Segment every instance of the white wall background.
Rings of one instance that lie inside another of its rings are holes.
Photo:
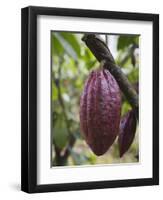
[[[126,188],[112,189],[94,190],[52,193],[36,194],[30,195],[20,191],[20,155],[21,151],[20,146],[20,124],[21,120],[20,111],[21,111],[20,107],[21,103],[20,99],[21,95],[20,91],[21,87],[20,49],[21,45],[20,24],[21,20],[20,13],[21,8],[30,5],[59,7],[76,8],[95,9],[119,11],[144,12],[151,13],[160,13],[160,36],[163,35],[163,25],[162,27],[163,12],[161,4],[162,0],[145,1],[147,0],[138,0],[134,1],[128,0],[92,0],[88,1],[72,0],[66,1],[68,0],[31,0],[25,1],[17,0],[6,0],[1,1],[0,14],[0,90],[0,199],[38,199],[58,199],[62,200],[75,199],[112,199],[116,200],[119,199],[129,200],[128,199],[136,200],[145,198],[152,199],[162,199],[163,191],[163,177],[162,173],[163,159],[160,155],[160,186],[149,187]],[[163,137],[161,133],[163,131],[163,127],[162,118],[163,120],[162,104],[160,108],[160,153],[162,156],[163,148]],[[163,62],[160,62],[160,84],[160,88],[163,86]],[[163,102],[163,92],[160,91],[160,102]],[[160,59],[163,52],[161,45],[160,46]],[[160,44],[163,43],[162,38],[160,38]]]

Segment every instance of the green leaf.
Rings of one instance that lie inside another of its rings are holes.
[[[60,42],[57,38],[54,33],[52,33],[51,38],[52,41],[51,42],[52,54],[54,55],[58,55],[63,54],[64,49]]]
[[[59,118],[58,118],[54,125],[53,134],[53,141],[55,145],[57,145],[58,148],[63,149],[66,145],[68,141],[68,135],[66,127],[66,125],[63,119]]]
[[[130,110],[131,108],[130,104],[126,101],[124,101],[123,105],[122,103],[121,116],[122,116]]]
[[[139,68],[135,68],[130,72],[132,73],[128,74],[128,78],[131,83],[133,83],[137,81],[138,81],[139,77]]]
[[[139,36],[137,36],[134,38],[135,44],[139,45]]]
[[[61,32],[61,36],[69,43],[76,52],[79,58],[81,56],[80,51],[81,50],[80,45],[78,41],[76,36],[74,34],[65,32]]]
[[[82,57],[83,62],[84,61],[86,66],[84,67],[88,67],[87,68],[89,71],[97,62],[97,61],[91,51],[87,48],[85,48],[84,51],[84,55]]]
[[[139,36],[120,36],[118,39],[117,48],[118,50],[122,50],[127,47],[131,44],[137,44],[138,45],[139,40]]]
[[[97,158],[93,153],[89,153],[89,155],[87,157],[90,164],[96,164]]]
[[[58,99],[58,91],[54,83],[52,81],[52,101],[54,101]]]
[[[76,51],[75,51],[70,43],[62,37],[61,33],[54,33],[55,36],[60,43],[61,46],[62,44],[62,46],[69,56],[72,57],[76,62],[78,59],[78,57]]]

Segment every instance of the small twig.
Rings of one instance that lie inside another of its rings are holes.
[[[104,68],[108,69],[110,72],[114,77],[119,85],[120,88],[124,94],[131,105],[136,111],[137,115],[137,119],[138,117],[138,106],[139,108],[138,101],[138,96],[135,90],[128,80],[124,73],[122,71],[120,67],[116,65],[115,61],[108,47],[105,43],[98,35],[92,34],[85,34],[83,38],[82,39],[86,44],[91,51],[99,62],[101,63],[102,62]]]
[[[129,49],[127,53],[123,59],[121,60],[120,65],[123,66],[130,57],[132,60],[132,57],[136,48],[138,48],[138,45],[134,44],[129,48]],[[133,66],[135,66],[135,65],[132,61]]]

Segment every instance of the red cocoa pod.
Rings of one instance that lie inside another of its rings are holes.
[[[127,112],[122,118],[120,122],[120,131],[118,140],[120,156],[121,158],[129,148],[131,145],[134,139],[135,134],[136,130],[136,126],[137,122],[136,117],[134,111],[135,110],[130,110],[132,111]]]
[[[119,132],[120,115],[121,109],[121,99],[120,90],[118,85],[116,81],[109,71],[105,69],[100,69],[98,70],[92,71],[87,80],[85,84],[84,90],[81,96],[80,103],[80,124],[83,135],[87,143],[95,154],[99,156],[104,154],[109,148],[113,143],[115,139]]]

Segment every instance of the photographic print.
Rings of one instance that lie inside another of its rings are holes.
[[[52,114],[51,121],[52,147],[52,167],[59,166],[72,166],[91,165],[108,164],[139,163],[139,131],[138,114],[139,78],[139,35],[106,34],[90,33],[79,33],[55,31],[51,31],[51,110]],[[108,53],[110,57],[110,61],[105,63],[104,60]],[[117,71],[112,73],[112,64],[116,65]]]
[[[42,7],[30,6],[22,9],[21,38],[21,67],[22,71],[21,88],[22,100],[21,111],[21,189],[28,193],[108,188],[155,185],[159,185],[159,15],[155,14],[75,9]]]

